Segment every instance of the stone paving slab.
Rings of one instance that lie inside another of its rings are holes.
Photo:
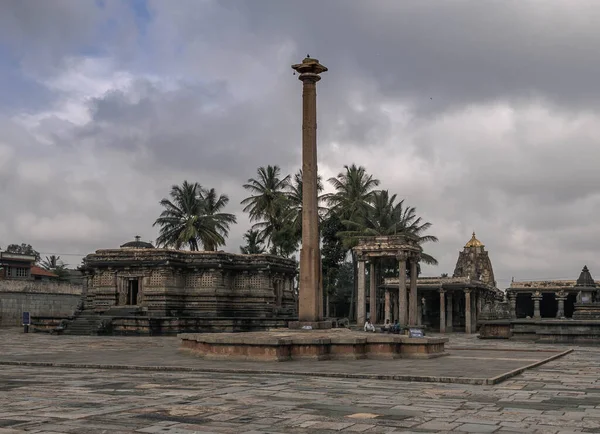
[[[118,370],[0,365],[0,434],[34,433],[332,433],[459,432],[516,432],[547,433],[600,432],[600,349],[577,347],[572,353],[526,371],[499,384],[488,385],[387,381],[365,378],[333,378],[310,376],[193,372]],[[33,337],[0,329],[0,358],[6,357],[7,351],[14,356],[43,360],[50,356],[79,357],[84,353],[106,355],[130,347],[124,358],[138,352],[152,359],[154,351],[167,350],[170,344],[166,340],[127,338],[122,340],[82,337],[66,341],[43,335]],[[452,335],[450,343],[457,357],[448,356],[439,360],[460,366],[470,360],[465,354],[475,354],[474,361],[481,364],[492,363],[496,355],[500,359],[532,360],[567,349],[563,346],[539,346],[503,342],[482,346],[471,337]],[[478,349],[473,352],[455,349],[462,347]]]
[[[102,337],[56,336],[44,334],[25,334],[17,328],[11,331],[0,331],[0,365],[19,364],[33,366],[47,366],[98,369],[165,370],[188,372],[194,371],[224,373],[268,374],[287,374],[344,378],[354,378],[477,384],[495,384],[528,369],[565,354],[565,348],[539,351],[524,348],[517,351],[507,348],[496,348],[492,351],[484,347],[450,349],[444,358],[414,361],[410,359],[376,360],[369,359],[346,361],[337,360],[321,361],[291,361],[285,362],[219,361],[204,360],[179,348],[179,339],[175,337]]]

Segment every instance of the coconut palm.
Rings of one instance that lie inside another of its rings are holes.
[[[159,235],[156,242],[158,246],[171,247],[179,250],[186,244],[192,252],[198,250],[201,243],[205,249],[214,249],[219,246],[224,245],[230,223],[235,223],[235,216],[218,212],[226,205],[228,200],[227,196],[219,196],[210,190],[203,190],[200,184],[184,181],[181,186],[177,185],[172,186],[170,194],[171,200],[164,198],[159,202],[164,209],[153,225],[160,226]],[[205,197],[209,195],[209,202]]]
[[[329,212],[335,213],[342,222],[353,222],[354,224],[361,225],[371,209],[373,197],[375,193],[375,188],[379,185],[380,181],[368,174],[363,166],[357,166],[354,164],[344,166],[344,171],[340,172],[337,177],[333,177],[328,180],[336,191],[323,196],[329,207]],[[358,282],[357,275],[358,271],[357,266],[357,259],[354,253],[352,253],[352,259],[354,271],[354,286],[351,301],[350,314],[354,315],[354,301]],[[347,232],[340,234],[346,248],[350,249],[355,246],[358,239]],[[347,226],[347,230],[353,229]]]
[[[263,241],[260,237],[259,231],[250,229],[243,235],[246,245],[240,247],[241,254],[261,254],[265,253],[265,249],[263,243]]]
[[[242,186],[252,194],[240,203],[245,206],[244,211],[249,213],[251,221],[256,222],[251,229],[259,230],[260,238],[266,241],[271,253],[287,256],[295,250],[292,246],[291,240],[297,246],[297,241],[288,239],[290,231],[287,219],[289,215],[289,199],[286,191],[289,187],[290,176],[281,177],[281,171],[279,166],[270,166],[264,167],[259,167],[257,171],[257,179],[252,178]],[[282,244],[285,243],[285,249]]]
[[[206,189],[200,188],[197,199],[201,202],[204,215],[211,218],[214,229],[222,238],[222,240],[217,240],[209,233],[200,234],[200,238],[205,250],[211,251],[215,251],[217,247],[221,246],[225,244],[225,239],[228,235],[230,225],[237,222],[235,215],[221,212],[224,207],[228,204],[229,200],[228,196],[224,194],[219,195],[214,188]]]
[[[52,255],[50,256],[46,256],[44,260],[41,261],[40,266],[44,269],[50,271],[56,268],[61,265],[65,265],[60,260],[60,256]]]

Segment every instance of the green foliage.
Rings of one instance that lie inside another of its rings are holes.
[[[228,204],[229,198],[225,195],[218,195],[214,189],[204,189],[197,183],[190,183],[185,180],[181,186],[173,185],[171,191],[171,200],[164,198],[159,203],[165,208],[153,225],[160,227],[156,245],[180,249],[187,244],[190,250],[195,251],[202,245],[204,249],[214,251],[220,246],[225,245],[225,240],[228,235],[230,224],[236,223],[236,215],[220,212]]]
[[[50,256],[46,256],[44,260],[41,261],[40,266],[46,270],[51,272],[58,276],[59,280],[69,280],[70,274],[67,268],[69,264],[65,264],[61,259],[60,261],[60,256],[52,255]]]
[[[250,229],[245,233],[243,237],[247,245],[239,247],[242,254],[261,254],[265,253],[265,249],[263,241],[260,237],[260,233],[258,231]]]
[[[24,255],[35,256],[35,262],[39,262],[41,258],[40,254],[29,244],[21,243],[23,244],[9,244],[5,251],[8,253],[20,254]]]

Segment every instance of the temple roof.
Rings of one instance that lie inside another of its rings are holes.
[[[588,269],[587,266],[584,266],[578,279],[575,286],[578,287],[595,287],[597,286]]]
[[[124,248],[128,248],[147,249],[152,249],[155,247],[150,243],[142,241],[140,236],[136,236],[135,241],[131,241],[124,244],[119,247]]]
[[[474,247],[484,247],[484,244],[479,241],[476,237],[475,232],[473,232],[472,237],[467,243],[465,246],[465,248]]]

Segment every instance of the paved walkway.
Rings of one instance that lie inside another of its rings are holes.
[[[86,369],[0,365],[0,434],[17,432],[112,433],[299,433],[363,432],[367,433],[418,432],[600,432],[600,348],[577,348],[570,354],[493,386],[274,375],[227,374],[223,373]],[[60,356],[65,360],[121,355],[123,360],[137,353],[136,363],[145,357],[151,359],[173,347],[173,338],[108,338],[25,335],[16,331],[0,330],[0,359],[10,358],[43,361]],[[479,348],[479,364],[493,363],[498,354],[522,353],[533,360],[538,352],[530,350],[565,350],[563,346],[541,346],[498,341],[488,342],[453,334],[450,348]],[[448,356],[436,360],[468,370],[464,359]],[[527,350],[516,353],[510,349]]]

